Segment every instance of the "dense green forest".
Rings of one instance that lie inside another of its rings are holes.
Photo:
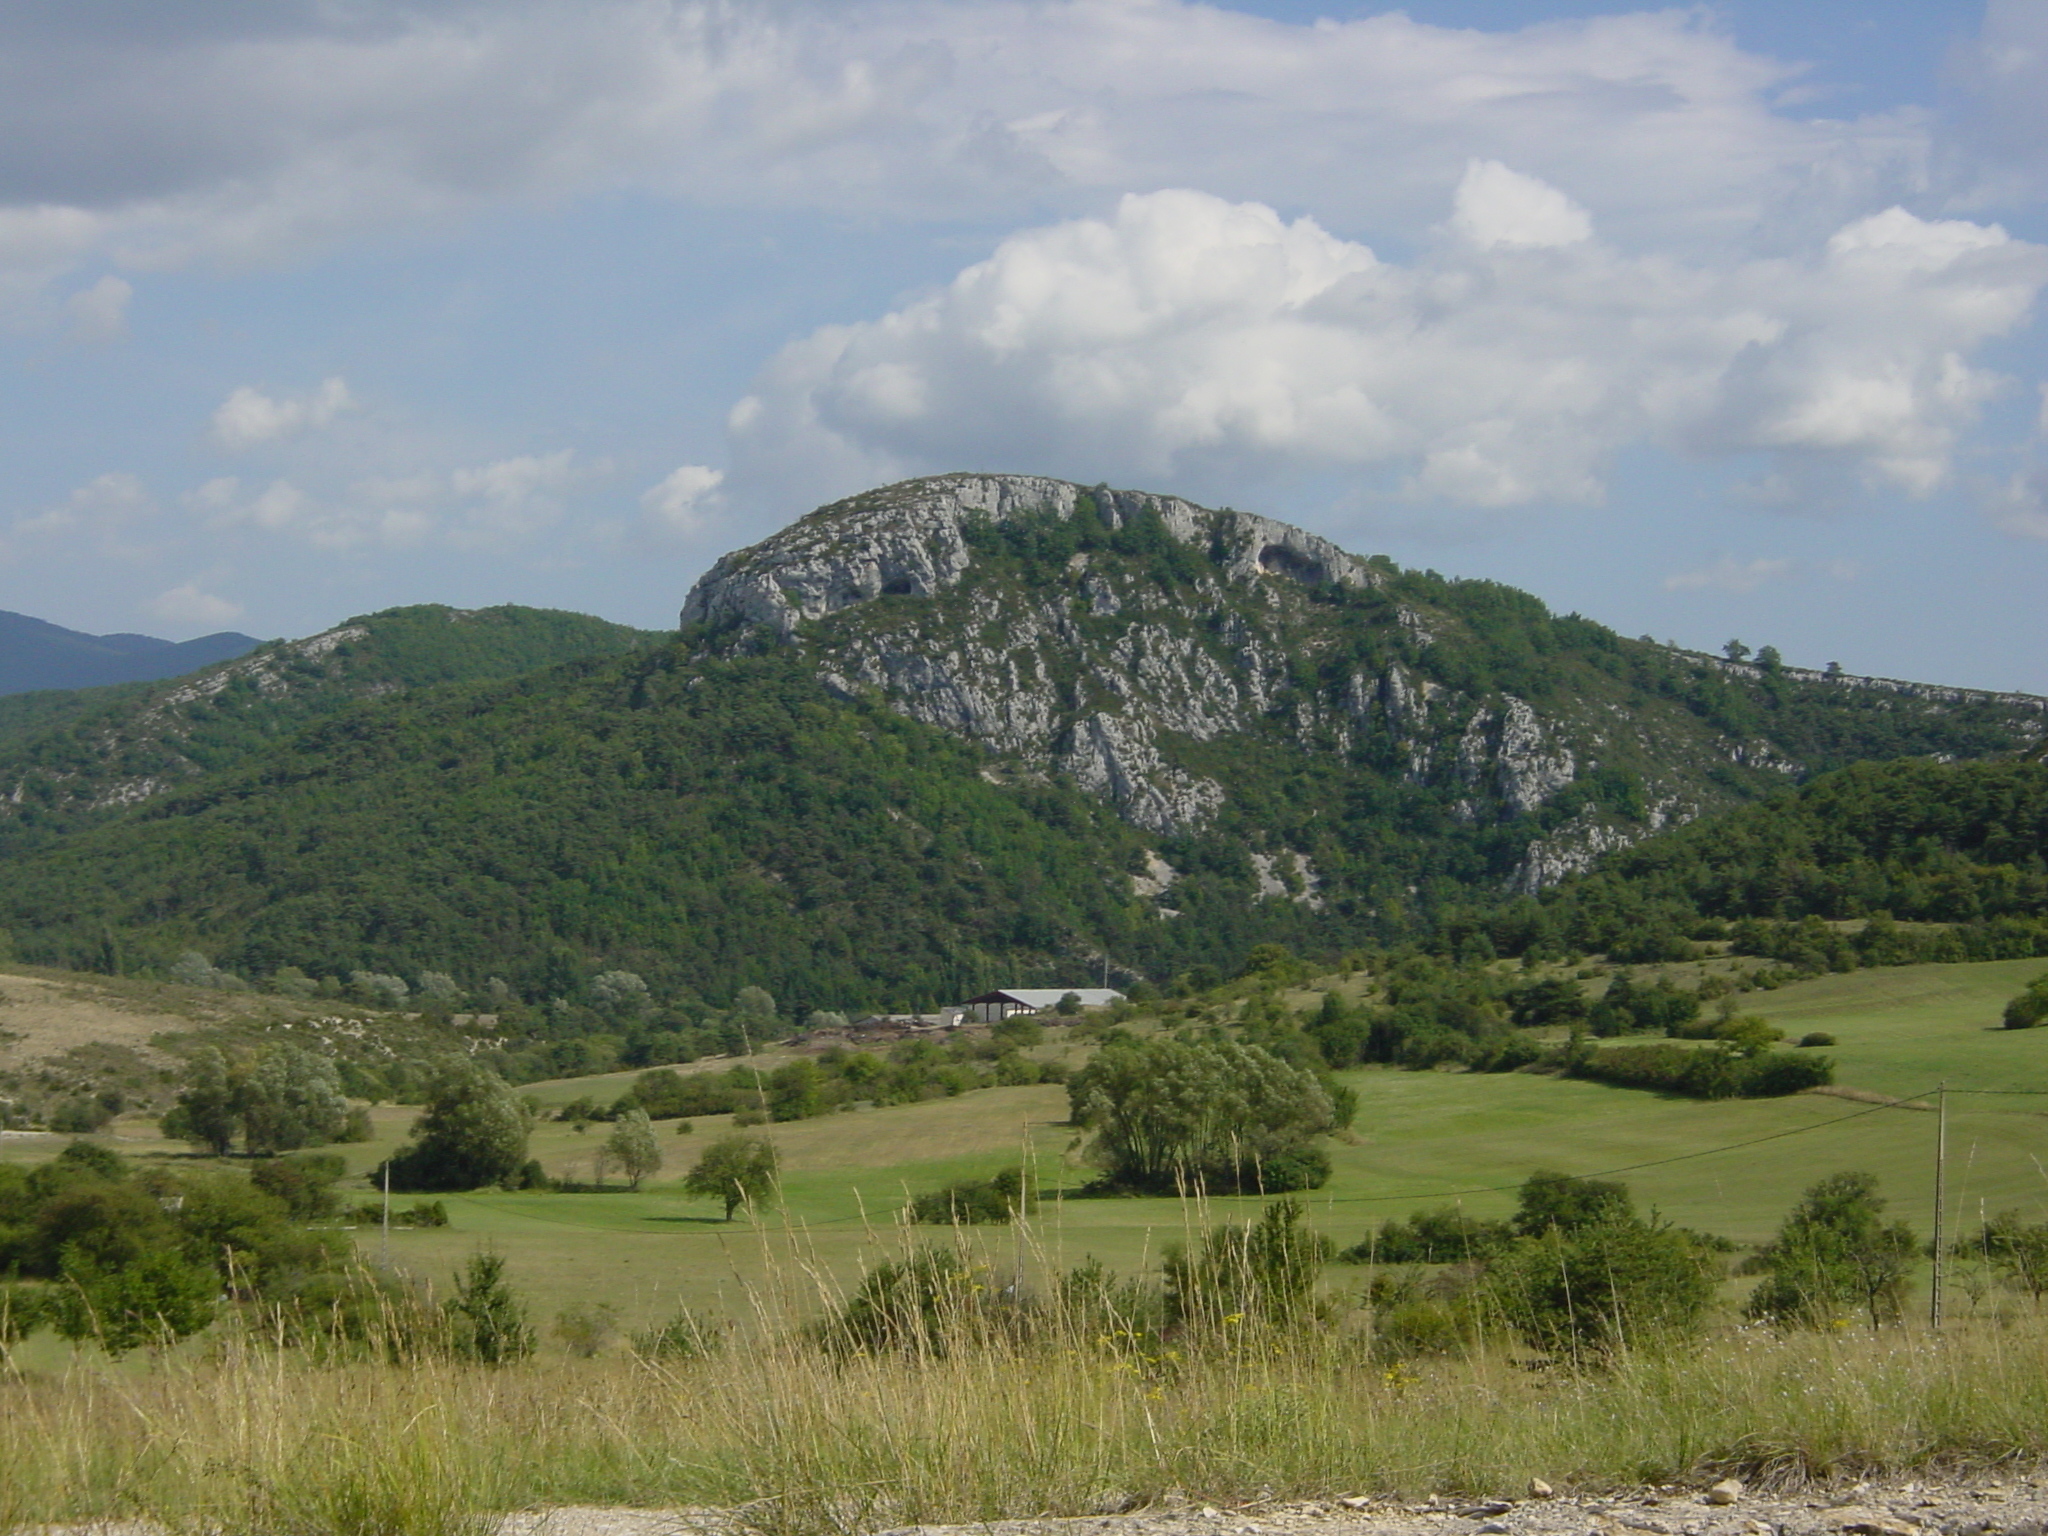
[[[172,783],[235,767],[311,724],[368,700],[390,699],[419,689],[518,676],[571,660],[628,653],[657,639],[654,635],[581,614],[509,606],[469,611],[425,604],[364,616],[305,640],[275,642],[186,678],[60,693],[32,693],[0,699],[0,857],[47,844],[65,833],[105,821]]]
[[[1698,940],[1730,940],[1737,951],[1832,967],[2048,955],[2048,763],[2012,760],[1966,763],[1906,760],[1857,764],[1817,778],[1774,799],[1673,830],[1619,853],[1534,899],[1456,915],[1445,923],[1441,941],[1453,949],[1483,941],[1484,953],[1600,952],[1628,962],[1687,958]]]
[[[1120,492],[1119,513],[1085,495],[1071,518],[1030,512],[965,529],[973,560],[960,582],[930,595],[884,594],[776,636],[744,625],[694,628],[666,640],[591,618],[521,609],[395,609],[168,684],[96,692],[82,713],[43,697],[0,715],[0,922],[22,960],[93,969],[344,983],[364,974],[531,1013],[524,1023],[554,1037],[599,974],[631,971],[684,1031],[752,985],[772,992],[781,1013],[928,1007],[995,986],[1226,976],[1262,943],[1321,958],[1422,942],[1457,960],[1573,950],[1669,959],[1731,932],[1765,954],[1921,944],[1912,922],[1938,921],[1963,954],[2030,952],[2043,904],[2040,767],[1909,762],[1842,769],[1784,800],[1788,783],[1859,758],[1992,758],[2038,746],[2040,708],[1984,695],[1857,688],[1632,641],[1507,587],[1372,564],[1359,584],[1231,577],[1227,513],[1207,546],[1174,537],[1150,506]],[[1148,832],[1061,770],[905,717],[902,699],[835,680],[831,667],[878,644],[913,666],[953,665],[974,646],[1001,662],[1012,631],[989,614],[1037,615],[1027,672],[1064,739],[1115,708],[1113,662],[1149,650],[1169,692],[1201,673],[1214,696],[1258,701],[1230,730],[1158,736],[1160,757],[1221,791],[1212,814]],[[1535,900],[1509,894],[1545,840],[1638,833],[1671,808],[1703,817]],[[1872,939],[1834,934],[1824,919],[1884,912]],[[1517,709],[1539,739],[1510,751],[1504,722]],[[1562,761],[1541,794],[1509,781]],[[1141,884],[1163,857],[1172,882]]]

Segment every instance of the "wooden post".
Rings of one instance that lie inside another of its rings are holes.
[[[1943,1287],[1945,1262],[1945,1189],[1946,1137],[1946,1086],[1945,1081],[1937,1089],[1937,1141],[1935,1171],[1933,1265],[1930,1304],[1930,1323],[1937,1331],[1943,1323]]]

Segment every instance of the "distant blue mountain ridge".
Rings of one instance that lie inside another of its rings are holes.
[[[262,642],[247,635],[226,631],[178,643],[139,634],[90,635],[25,615],[0,609],[0,696],[42,690],[68,690],[173,677],[248,653]]]

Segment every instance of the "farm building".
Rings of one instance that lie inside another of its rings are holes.
[[[1050,1011],[1062,998],[1071,994],[1079,999],[1083,1008],[1102,1008],[1123,1000],[1123,993],[1107,988],[1072,987],[1068,988],[1004,989],[988,992],[967,1000],[962,1006],[965,1017],[975,1022],[992,1023],[1015,1015]]]

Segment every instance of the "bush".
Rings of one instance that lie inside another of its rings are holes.
[[[1627,1087],[1644,1088],[1693,1098],[1767,1097],[1787,1095],[1833,1082],[1832,1058],[1796,1056],[1783,1051],[1750,1055],[1725,1043],[1706,1048],[1664,1043],[1652,1045],[1620,1046],[1588,1051],[1571,1065],[1572,1075]]]
[[[1020,1210],[1028,1214],[1036,1209],[1038,1201],[1036,1187],[1027,1183],[1025,1170],[1021,1167],[1001,1171],[988,1179],[961,1181],[914,1198],[909,1208],[912,1222],[936,1224],[996,1224],[1010,1222]]]
[[[1523,1239],[1488,1267],[1486,1296],[1527,1345],[1555,1356],[1577,1360],[1608,1356],[1624,1348],[1698,1330],[1713,1295],[1716,1266],[1683,1232],[1629,1218],[1569,1229],[1554,1226],[1542,1236]]]
[[[986,1334],[992,1306],[990,1289],[975,1278],[976,1273],[963,1256],[950,1248],[926,1247],[901,1260],[886,1261],[869,1270],[836,1316],[819,1326],[818,1335],[827,1348],[847,1352],[899,1352],[942,1357],[958,1342]]]
[[[1811,1031],[1801,1036],[1797,1042],[1798,1048],[1813,1048],[1830,1047],[1837,1044],[1837,1038],[1831,1033],[1823,1031]]]
[[[1884,1200],[1877,1192],[1877,1178],[1866,1172],[1833,1174],[1811,1186],[1752,1265],[1766,1276],[1745,1305],[1749,1316],[1784,1324],[1823,1326],[1834,1323],[1852,1309],[1864,1309],[1873,1325],[1899,1316],[1907,1278],[1920,1246],[1905,1223],[1883,1223]]]
[[[591,1305],[574,1305],[558,1313],[553,1326],[553,1333],[576,1358],[593,1359],[618,1335],[616,1308],[610,1303],[601,1301]]]
[[[525,1310],[504,1279],[504,1259],[491,1253],[474,1255],[457,1281],[456,1294],[445,1303],[453,1348],[460,1357],[492,1366],[531,1356],[535,1346],[534,1334],[525,1317]]]
[[[2003,1024],[2006,1029],[2026,1029],[2036,1027],[2048,1021],[2048,974],[2031,983],[2025,991],[2008,1002],[2003,1012]]]
[[[684,1308],[679,1309],[667,1319],[653,1327],[634,1333],[629,1341],[633,1351],[643,1359],[658,1360],[695,1359],[714,1353],[723,1344],[720,1333]]]
[[[1268,1205],[1256,1223],[1224,1225],[1209,1232],[1196,1255],[1170,1248],[1165,1259],[1167,1314],[1173,1321],[1216,1327],[1250,1319],[1269,1325],[1294,1325],[1314,1319],[1314,1291],[1320,1269],[1330,1256],[1330,1241],[1302,1224],[1304,1209],[1298,1200],[1282,1199]]]
[[[1338,1255],[1345,1262],[1395,1264],[1438,1264],[1467,1263],[1483,1260],[1505,1249],[1516,1236],[1511,1223],[1473,1218],[1454,1207],[1447,1206],[1384,1222],[1378,1232]]]

